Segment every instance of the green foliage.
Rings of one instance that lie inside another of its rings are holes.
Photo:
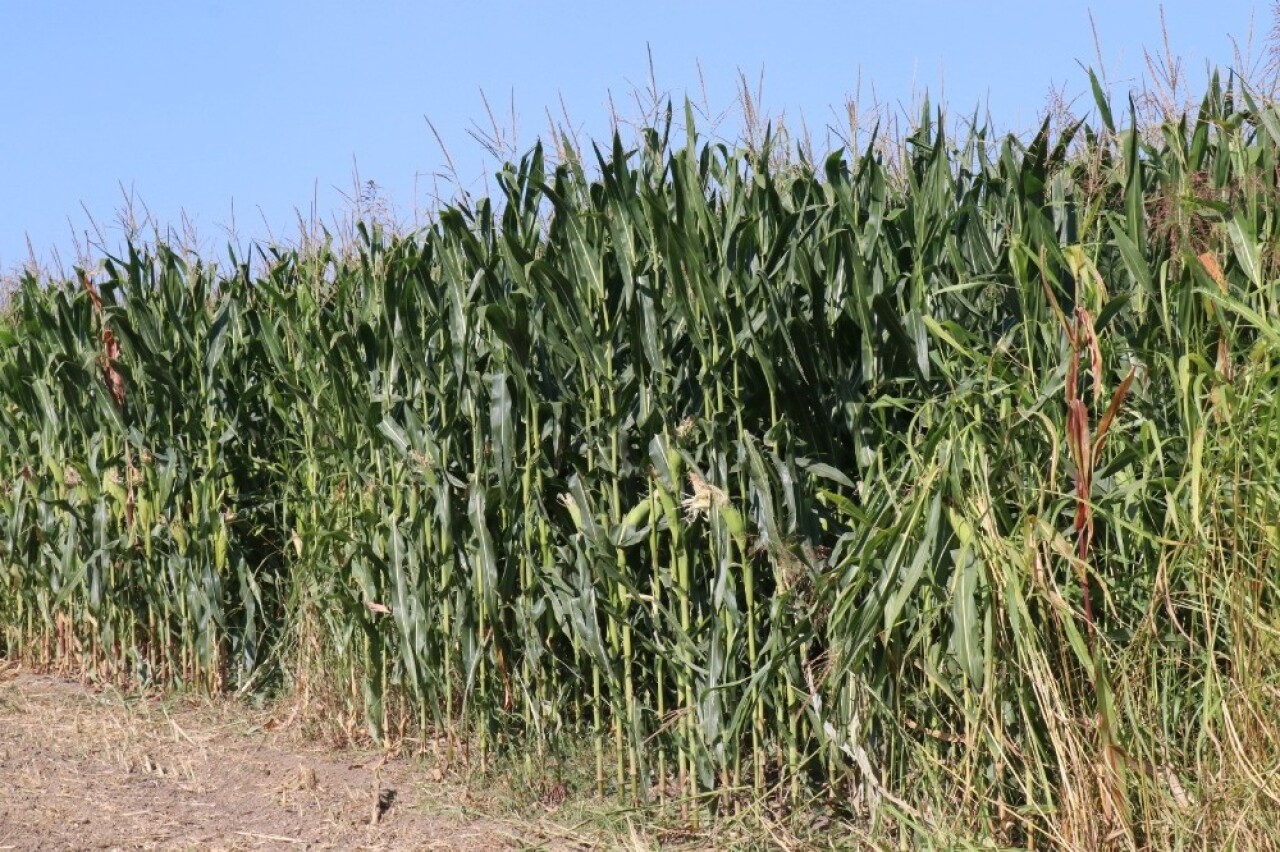
[[[847,809],[934,831],[943,800],[963,831],[1026,843],[1163,845],[1179,828],[1164,820],[1209,799],[1194,779],[1243,767],[1263,778],[1280,758],[1273,739],[1240,737],[1238,727],[1276,716],[1278,506],[1277,112],[1213,80],[1198,116],[1152,134],[1075,126],[1030,140],[949,139],[941,115],[923,114],[894,171],[875,153],[833,152],[819,169],[775,149],[670,142],[671,115],[638,142],[548,166],[541,145],[499,174],[500,198],[453,204],[424,233],[392,238],[370,223],[351,250],[263,251],[261,273],[233,257],[227,270],[188,261],[164,247],[107,261],[101,289],[26,278],[0,345],[3,462],[0,639],[8,655],[115,676],[212,688],[244,687],[271,663],[319,710],[385,739],[436,731],[477,744],[480,758],[515,744],[532,760],[586,732],[594,744],[597,786],[635,800],[674,798],[695,809],[768,793],[798,803],[819,792]]]

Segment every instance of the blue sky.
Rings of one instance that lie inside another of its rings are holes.
[[[232,222],[240,242],[270,234],[285,242],[297,236],[298,214],[327,221],[347,210],[357,181],[375,180],[385,201],[406,220],[454,188],[436,176],[447,172],[446,159],[426,119],[437,129],[467,190],[484,191],[483,175],[497,165],[467,130],[490,127],[481,91],[506,130],[516,112],[516,144],[523,150],[564,110],[584,136],[608,134],[611,98],[624,118],[638,114],[633,92],[648,86],[650,50],[661,91],[702,101],[699,66],[709,102],[716,110],[734,107],[739,70],[755,85],[763,72],[763,106],[795,123],[802,116],[817,140],[861,81],[861,96],[906,106],[922,90],[965,114],[982,104],[1003,127],[1023,130],[1034,122],[1052,87],[1079,96],[1089,85],[1081,66],[1098,64],[1088,10],[1092,7],[1108,75],[1120,93],[1139,86],[1147,75],[1142,48],[1161,49],[1160,3],[1146,0],[1026,2],[669,2],[422,2],[298,0],[133,0],[127,3],[50,0],[37,3],[5,3],[0,11],[0,271],[11,271],[26,261],[28,239],[42,262],[76,260],[73,236],[92,233],[91,216],[112,248],[120,243],[119,213],[128,195],[164,228],[190,221],[204,251],[223,257]],[[1204,80],[1206,61],[1227,68],[1254,27],[1254,57],[1265,52],[1272,3],[1257,0],[1171,1],[1164,4],[1169,41],[1195,88]]]

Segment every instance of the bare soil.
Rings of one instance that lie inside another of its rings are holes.
[[[467,812],[465,788],[451,785],[427,768],[375,752],[340,751],[306,743],[284,729],[274,729],[270,719],[232,702],[189,701],[123,694],[49,676],[21,672],[0,660],[0,850],[123,849],[367,849],[492,849],[573,845],[535,835],[532,824],[518,825]]]

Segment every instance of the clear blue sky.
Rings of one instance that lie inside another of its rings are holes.
[[[981,104],[1006,128],[1032,125],[1051,87],[1086,93],[1085,65],[1097,64],[1088,11],[1092,5],[1107,71],[1121,92],[1141,84],[1146,72],[1142,49],[1163,46],[1156,0],[1023,2],[921,0],[769,3],[737,2],[431,2],[296,0],[47,1],[3,3],[0,20],[0,271],[11,271],[26,260],[28,238],[43,262],[57,250],[67,264],[75,260],[71,234],[85,234],[91,214],[114,241],[125,188],[161,223],[179,227],[184,212],[209,252],[222,257],[233,216],[241,241],[271,232],[284,241],[296,236],[297,211],[326,220],[346,209],[357,169],[405,218],[429,206],[446,161],[424,117],[438,130],[469,190],[483,191],[482,176],[495,165],[466,131],[488,124],[481,90],[506,126],[514,99],[519,145],[526,148],[547,126],[546,109],[560,116],[562,100],[577,128],[587,135],[608,133],[610,92],[624,115],[636,113],[631,91],[648,84],[648,44],[661,88],[680,99],[687,91],[699,101],[698,63],[713,107],[732,108],[739,69],[755,83],[763,69],[765,107],[820,131],[861,78],[864,99],[873,86],[882,101],[907,104],[923,88],[963,113]],[[1262,0],[1170,1],[1164,4],[1171,48],[1183,58],[1193,86],[1202,85],[1206,61],[1225,67],[1233,62],[1232,36],[1243,46],[1253,20],[1255,56],[1265,51],[1272,4]]]

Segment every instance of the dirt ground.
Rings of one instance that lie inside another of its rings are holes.
[[[206,702],[186,702],[125,695],[47,676],[24,673],[0,660],[0,850],[111,849],[364,849],[368,850],[540,848],[574,846],[533,834],[535,828],[467,813],[465,789],[431,779],[431,771],[375,753],[337,752],[301,742],[246,709]]]

